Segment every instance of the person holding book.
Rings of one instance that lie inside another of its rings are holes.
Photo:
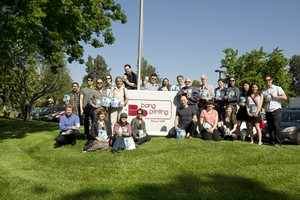
[[[202,110],[202,111],[199,118],[200,118],[200,124],[202,128],[201,132],[205,140],[210,140],[219,141],[221,140],[218,129],[218,113],[215,109],[214,111],[214,101],[212,100],[208,100],[206,104],[206,109]]]
[[[123,83],[122,77],[121,76],[117,76],[115,79],[115,84],[111,89],[110,93],[107,94],[107,96],[111,98],[111,104],[110,115],[111,121],[112,126],[116,125],[115,124],[119,119],[119,117],[124,106],[128,103],[129,99],[129,95],[128,90]],[[113,100],[114,98],[114,102]]]
[[[285,93],[281,87],[274,84],[273,85],[273,80],[272,76],[268,75],[264,75],[265,88],[262,92],[264,96],[264,107],[266,114],[266,118],[268,126],[267,127],[268,132],[270,135],[270,145],[274,146],[275,147],[280,147],[282,143],[279,137],[280,131],[281,131],[280,124],[281,120],[282,100],[286,100],[287,98],[286,94]]]
[[[97,78],[96,81],[96,86],[91,92],[89,99],[89,103],[91,107],[91,109],[90,113],[92,113],[93,114],[92,123],[95,121],[97,121],[97,114],[99,111],[99,109],[102,109],[102,105],[101,107],[102,101],[102,99],[105,95],[106,97],[106,91],[103,86],[103,80],[101,78]]]
[[[169,138],[176,137],[178,129],[179,130],[185,130],[189,135],[186,137],[191,138],[193,137],[191,136],[196,136],[197,134],[196,130],[197,126],[197,122],[196,111],[193,107],[188,105],[188,98],[184,95],[180,97],[180,99],[181,107],[177,108],[174,123],[174,127],[172,127],[169,131],[167,136],[165,137]]]
[[[162,85],[158,88],[158,91],[170,91],[170,86],[168,78],[164,78],[162,81]]]
[[[72,105],[66,105],[65,115],[63,115],[60,119],[59,125],[60,129],[61,130],[59,135],[55,138],[56,142],[55,147],[59,147],[63,145],[70,144],[74,145],[76,144],[76,140],[79,135],[80,120],[79,119],[78,115],[73,113],[73,109]]]
[[[147,134],[145,121],[143,119],[143,114],[144,110],[142,108],[138,108],[140,109],[137,109],[137,114],[136,118],[132,119],[131,124],[132,133],[135,143],[136,147],[140,146],[142,144],[151,140],[151,137]]]
[[[263,101],[263,97],[262,93],[259,88],[259,85],[255,83],[253,83],[250,88],[250,94],[247,100],[247,111],[249,118],[248,116],[247,123],[247,131],[250,135],[251,141],[250,143],[254,143],[253,130],[253,124],[258,134],[258,144],[261,145],[262,145],[262,135],[260,125],[261,116],[260,114],[262,107]]]
[[[127,121],[127,114],[125,113],[121,113],[120,115],[120,119],[115,123],[114,128],[114,135],[112,141],[112,152],[113,154],[120,153],[125,149],[125,146],[124,137],[130,137],[132,132],[131,131],[131,126]]]
[[[229,105],[227,105],[225,109],[225,113],[223,117],[222,115],[221,126],[222,130],[224,139],[227,140],[236,140],[237,138],[236,131],[237,127],[237,123],[235,113],[234,115],[233,110],[231,106]]]
[[[83,153],[100,150],[105,150],[109,148],[109,142],[112,136],[112,131],[110,122],[109,122],[105,119],[106,117],[107,112],[106,111],[104,108],[102,108],[98,111],[97,116],[97,120],[94,121],[92,125],[91,132],[91,139],[86,146],[84,146],[81,152]]]
[[[247,108],[246,103],[247,105],[247,100],[250,94],[249,95],[250,89],[250,83],[246,81],[243,84],[242,88],[242,92],[239,99],[239,108],[236,115],[237,123],[237,131],[236,131],[238,136],[243,142],[245,139],[246,135],[241,135],[241,133],[240,128],[243,121],[247,122],[248,118],[249,117],[247,112]]]
[[[227,88],[226,91],[224,98],[226,102],[227,105],[231,105],[233,109],[233,111],[236,115],[237,109],[237,105],[239,101],[240,91],[238,87],[236,85],[236,79],[234,77],[230,77],[229,79],[229,83]]]

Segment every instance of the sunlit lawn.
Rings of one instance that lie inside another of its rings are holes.
[[[300,189],[300,147],[295,145],[283,145],[280,149],[264,145],[260,146],[238,141],[231,142],[227,141],[215,142],[195,138],[188,140],[167,139],[162,137],[155,137],[149,142],[136,149],[113,155],[109,150],[101,152],[95,152],[83,154],[79,152],[86,141],[80,138],[75,146],[64,146],[60,148],[53,148],[55,137],[58,133],[58,123],[34,121],[27,122],[17,119],[8,119],[0,118],[0,147],[1,151],[0,174],[0,199],[173,199],[300,199],[299,193]]]

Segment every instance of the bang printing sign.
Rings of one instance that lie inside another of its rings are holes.
[[[172,102],[167,100],[131,100],[131,106],[129,109],[129,115],[131,115],[133,114],[136,115],[136,110],[138,108],[142,108],[145,112],[146,110],[146,116],[144,112],[144,117],[148,119],[171,119],[172,113]],[[132,109],[132,114],[130,108],[134,108],[132,107],[136,108],[133,110]],[[134,105],[134,106],[132,105],[133,103]]]

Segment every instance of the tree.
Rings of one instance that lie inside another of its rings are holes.
[[[31,47],[34,52],[38,51],[40,55],[47,60],[54,58],[56,53],[65,52],[68,56],[68,61],[71,62],[75,60],[84,63],[82,58],[84,50],[82,44],[83,43],[89,44],[96,48],[102,47],[106,44],[113,44],[115,40],[111,28],[111,21],[120,21],[122,24],[127,22],[126,16],[120,5],[115,3],[114,0],[89,0],[85,1],[65,0],[41,0],[37,1],[33,0],[2,0],[0,4],[0,50],[10,56],[14,56],[14,47],[18,45],[21,49],[25,47]],[[51,67],[55,70],[56,66]]]
[[[37,59],[38,55],[26,55],[28,61],[19,66],[14,68],[14,73],[13,80],[18,86],[18,90],[15,92],[18,97],[16,102],[20,105],[21,110],[24,122],[25,121],[29,120],[29,115],[32,108],[35,102],[39,99],[62,89],[67,85],[70,87],[70,78],[64,59],[64,55],[60,54],[55,57],[56,59],[52,59],[50,63],[48,61],[42,60]],[[57,73],[54,73],[51,68],[54,66],[57,66]],[[65,91],[62,91],[62,97]]]
[[[200,81],[198,80],[193,80],[192,85],[192,86],[197,87],[199,87],[200,83]]]
[[[96,59],[94,59],[90,56],[88,56],[88,61],[84,64],[86,65],[86,69],[87,75],[86,74],[83,78],[82,84],[83,83],[82,87],[84,87],[86,84],[86,79],[88,75],[91,75],[93,78],[94,83],[95,83],[97,78],[101,78],[104,79],[106,75],[111,73],[111,68],[108,68],[108,67],[103,57],[99,55],[97,55]]]
[[[291,88],[289,88],[292,93],[291,92],[291,96],[295,97],[298,96],[299,98],[300,94],[300,55],[293,55],[289,62],[289,70],[288,70],[292,80],[290,87]]]
[[[241,86],[243,82],[247,80],[252,83],[256,83],[262,87],[264,87],[263,76],[267,74],[271,75],[273,78],[275,83],[281,86],[288,94],[288,88],[291,80],[287,71],[286,67],[288,63],[288,59],[283,56],[283,50],[279,50],[278,48],[274,49],[273,52],[269,53],[264,52],[263,47],[258,50],[254,50],[239,57],[238,56],[238,50],[234,50],[231,48],[226,48],[223,52],[226,54],[224,59],[221,62],[222,66],[227,69],[224,73],[225,77],[228,78],[231,76],[235,77],[237,81],[237,85]]]

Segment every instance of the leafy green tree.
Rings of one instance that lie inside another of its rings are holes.
[[[101,78],[104,79],[106,75],[111,73],[111,68],[108,68],[108,66],[105,61],[103,57],[99,55],[97,55],[96,59],[94,59],[90,56],[88,56],[88,61],[84,64],[86,65],[86,69],[87,75],[84,76],[82,82],[83,83],[81,88],[86,86],[86,79],[88,75],[91,75],[93,78],[93,82],[95,83],[97,78]]]
[[[197,87],[200,85],[200,81],[198,80],[193,80],[192,85],[192,86]]]
[[[113,44],[115,40],[111,29],[112,21],[120,21],[122,24],[127,22],[126,16],[120,5],[115,3],[114,0],[95,0],[91,1],[59,0],[26,0],[15,1],[9,0],[2,0],[0,3],[0,51],[4,52],[13,59],[14,51],[15,47],[26,48],[31,47],[33,52],[38,51],[41,56],[48,60],[54,58],[56,53],[65,52],[68,56],[68,61],[71,62],[75,60],[84,63],[82,58],[84,50],[82,44],[83,43],[89,44],[96,48],[102,47],[106,44]],[[57,66],[51,66],[55,70]],[[24,62],[27,60],[24,57]]]
[[[291,95],[291,96],[296,97],[296,96],[300,96],[300,55],[293,55],[289,62],[289,66],[290,66],[288,70],[292,80],[291,84],[289,88],[292,94]]]
[[[283,50],[276,48],[270,53],[264,52],[263,47],[258,50],[253,50],[238,57],[238,50],[234,50],[231,48],[227,48],[223,51],[225,54],[225,59],[222,59],[221,64],[226,70],[224,74],[227,79],[231,76],[235,77],[237,81],[237,85],[241,86],[243,82],[247,80],[252,83],[256,83],[263,87],[264,87],[263,77],[266,73],[274,77],[274,84],[279,85],[288,93],[288,89],[291,79],[286,69],[288,63],[288,59],[283,56]]]
[[[16,92],[17,97],[16,103],[20,105],[21,111],[23,116],[23,120],[25,121],[29,120],[29,115],[32,108],[35,102],[39,99],[58,91],[62,92],[62,97],[66,91],[61,91],[64,89],[67,84],[70,88],[70,77],[64,60],[64,56],[62,53],[59,57],[57,54],[55,61],[53,58],[50,63],[45,61],[36,59],[37,55],[27,55],[27,63],[14,68],[14,73],[13,81],[18,85],[18,89]],[[57,69],[57,73],[54,73],[52,69],[50,69],[54,66],[59,66]]]

